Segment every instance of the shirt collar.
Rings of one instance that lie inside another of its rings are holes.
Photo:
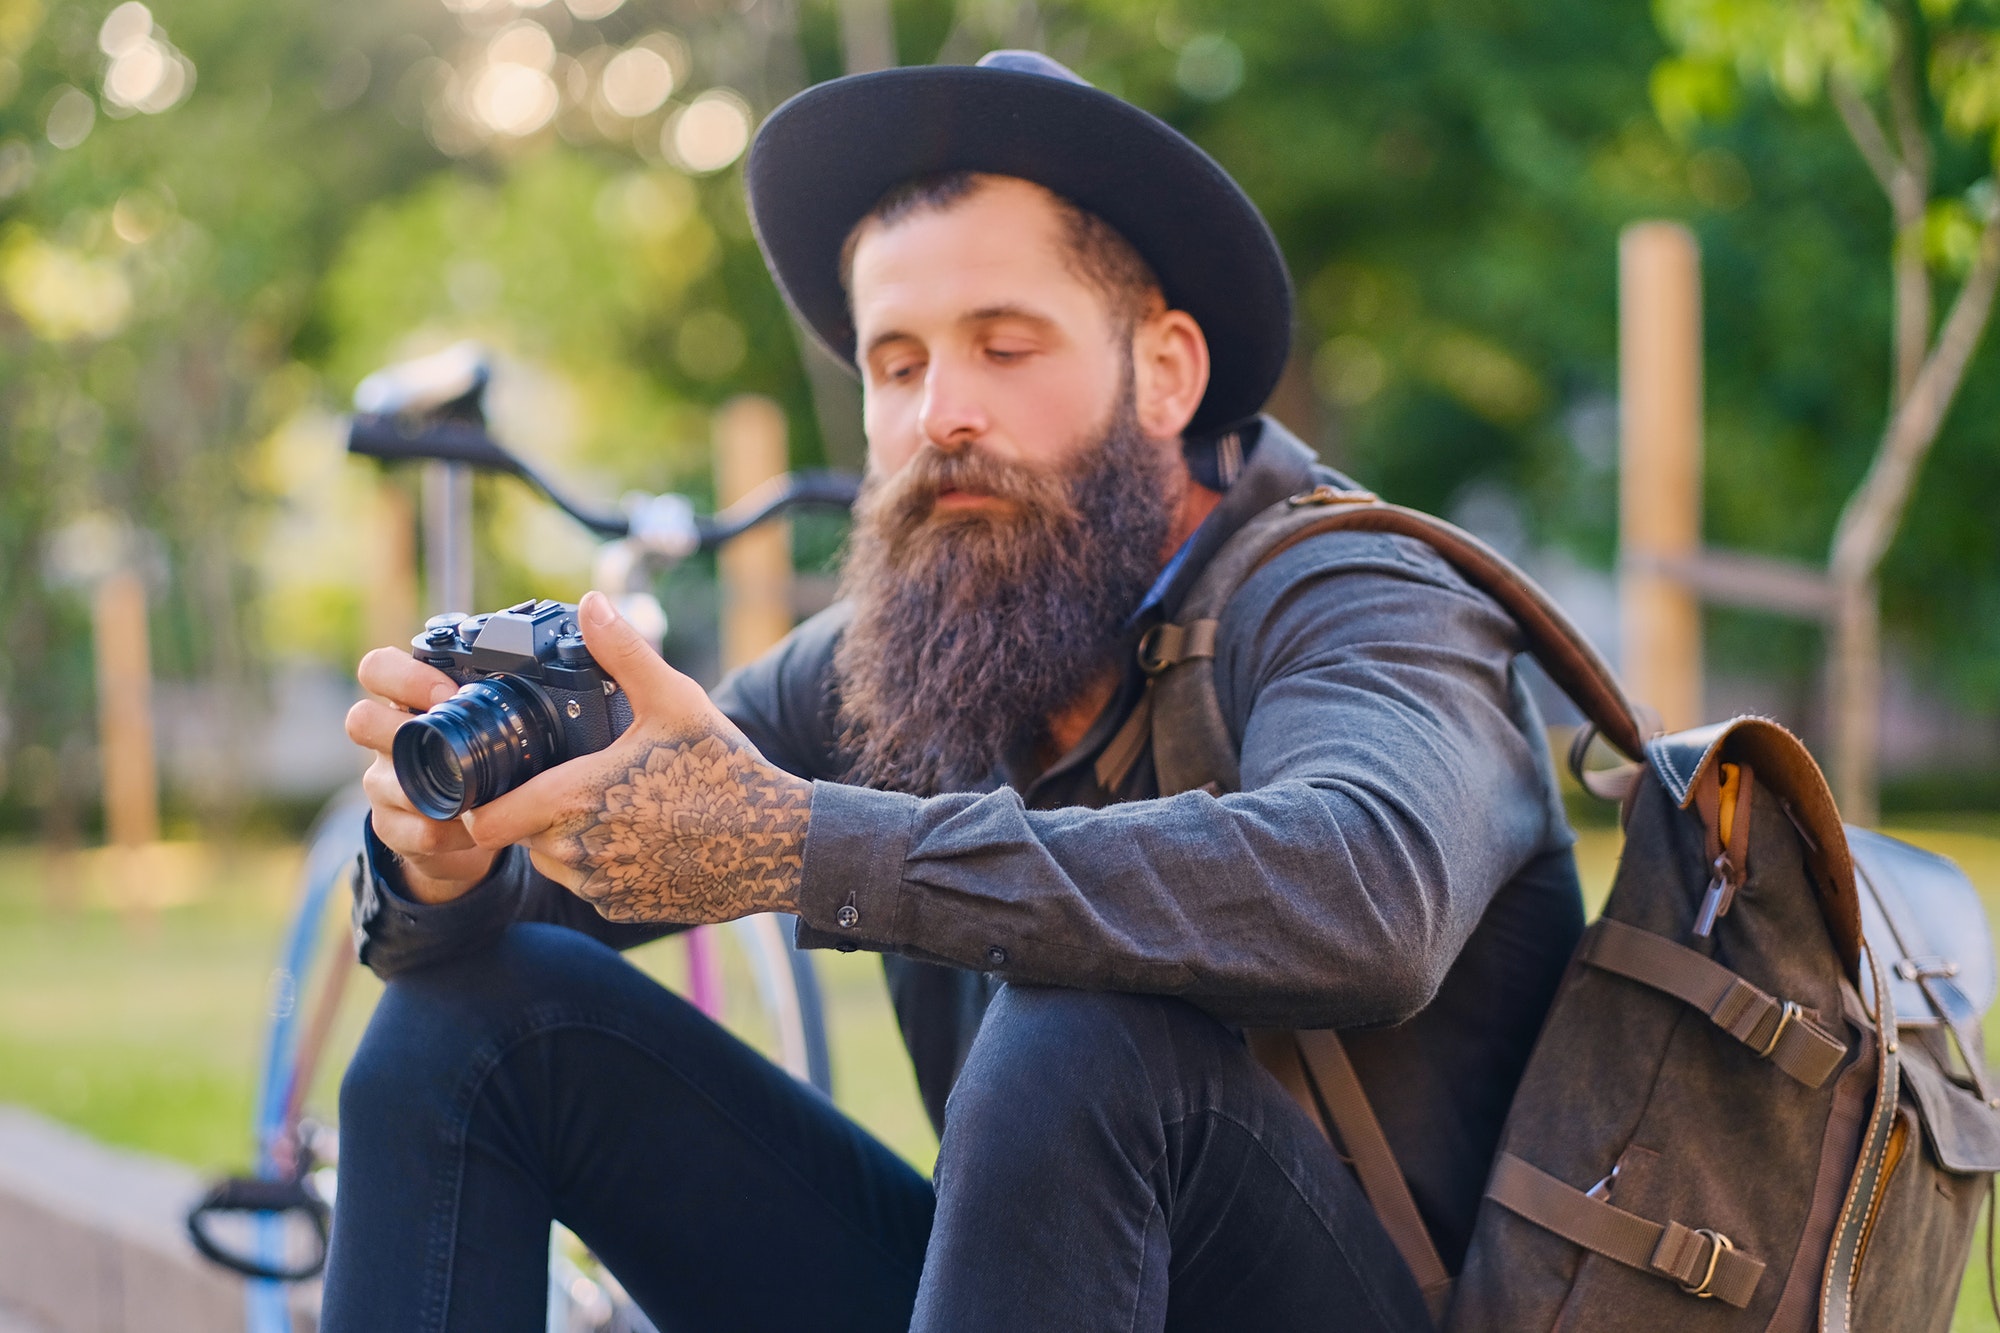
[[[1216,507],[1171,557],[1128,622],[1127,628],[1136,628],[1150,617],[1171,618],[1205,567],[1228,538],[1266,508],[1323,480],[1342,485],[1346,481],[1319,464],[1312,450],[1270,416],[1262,416],[1235,434],[1240,442],[1241,462],[1237,479],[1228,486]]]

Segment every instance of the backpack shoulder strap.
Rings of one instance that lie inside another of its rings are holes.
[[[1232,536],[1211,560],[1184,601],[1177,619],[1150,630],[1139,646],[1140,663],[1152,680],[1143,703],[1106,752],[1109,762],[1130,764],[1149,730],[1160,793],[1168,796],[1202,787],[1218,793],[1240,790],[1239,759],[1216,695],[1213,662],[1221,614],[1241,586],[1270,560],[1307,538],[1333,531],[1375,531],[1412,537],[1432,547],[1471,584],[1493,598],[1519,624],[1530,651],[1609,743],[1633,760],[1641,759],[1646,739],[1660,729],[1630,700],[1594,646],[1531,578],[1479,539],[1434,516],[1384,503],[1370,493],[1321,486],[1270,507]],[[1453,1285],[1336,1032],[1265,1033],[1253,1049],[1322,1131],[1343,1145],[1367,1196],[1426,1297],[1434,1322],[1443,1326]]]
[[[1595,647],[1536,582],[1480,539],[1435,516],[1383,502],[1370,493],[1321,486],[1269,507],[1232,536],[1205,568],[1173,621],[1153,628],[1139,646],[1141,665],[1152,679],[1149,720],[1154,760],[1162,796],[1211,785],[1225,793],[1241,786],[1236,748],[1221,712],[1212,669],[1217,629],[1225,606],[1252,574],[1278,555],[1310,537],[1337,531],[1381,532],[1410,537],[1429,545],[1470,583],[1495,600],[1519,624],[1530,652],[1609,744],[1631,759],[1642,759],[1646,739],[1660,729],[1647,711],[1632,702]]]

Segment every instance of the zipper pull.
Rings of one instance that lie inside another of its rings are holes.
[[[1695,938],[1709,938],[1718,919],[1727,913],[1733,903],[1736,887],[1734,869],[1726,854],[1717,857],[1713,865],[1713,875],[1699,909],[1693,931]]]

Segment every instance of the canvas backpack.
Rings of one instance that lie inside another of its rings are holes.
[[[1949,1327],[1979,1208],[2000,1165],[2000,1090],[1984,1067],[1979,1023],[1994,997],[1994,960],[1986,916],[1972,886],[1952,863],[1874,832],[1843,826],[1823,777],[1799,739],[1772,721],[1749,717],[1676,734],[1659,734],[1581,633],[1527,576],[1467,532],[1360,492],[1322,486],[1271,507],[1233,536],[1205,569],[1174,620],[1150,630],[1139,650],[1150,683],[1143,708],[1161,794],[1239,789],[1238,755],[1217,700],[1212,663],[1224,605],[1251,574],[1281,552],[1323,533],[1366,530],[1422,540],[1515,618],[1536,661],[1588,719],[1571,766],[1595,793],[1620,798],[1625,845],[1609,901],[1573,955],[1511,1106],[1462,1271],[1447,1273],[1336,1032],[1251,1032],[1253,1050],[1346,1158],[1444,1328],[1456,1333],[1544,1330],[1944,1330]],[[1611,773],[1585,770],[1582,751],[1594,733],[1633,762]]]

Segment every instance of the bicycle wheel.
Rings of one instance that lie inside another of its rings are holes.
[[[254,1115],[255,1181],[291,1181],[304,1170],[300,1154],[308,1151],[327,1164],[337,1160],[337,1132],[322,1128],[309,1146],[301,1142],[304,1104],[354,965],[344,933],[329,929],[335,890],[345,884],[360,852],[365,799],[356,787],[330,800],[309,832],[296,904],[271,982],[270,1022]],[[684,933],[662,947],[684,959],[679,973],[660,956],[638,961],[689,996],[719,1022],[799,1079],[831,1095],[831,1064],[821,993],[811,959],[793,946],[793,918],[766,914]],[[548,1328],[566,1333],[651,1333],[651,1327],[601,1269],[593,1276],[557,1248],[552,1250]],[[287,1230],[287,1213],[251,1210],[245,1246],[218,1260],[242,1273],[298,1269],[297,1237]],[[246,1284],[246,1333],[294,1333],[292,1281],[250,1276]],[[330,1181],[317,1192],[331,1202]]]
[[[762,914],[730,922],[728,928],[754,976],[764,1018],[776,1032],[777,1064],[830,1097],[832,1093],[830,1056],[818,977],[809,955],[794,946],[795,918],[787,915]]]
[[[342,958],[327,959],[318,1004],[307,1025],[301,1026],[301,1000],[313,968],[327,952],[325,931],[332,895],[351,873],[362,846],[362,820],[368,804],[358,785],[336,795],[323,809],[308,833],[298,896],[279,962],[271,979],[270,1013],[263,1072],[254,1112],[255,1178],[268,1181],[291,1179],[299,1173],[297,1118],[318,1051],[338,1004],[338,987],[352,963]],[[246,1333],[292,1333],[287,1281],[252,1277],[246,1284]],[[252,1222],[253,1261],[266,1268],[287,1267],[288,1244],[283,1214],[259,1213]]]

